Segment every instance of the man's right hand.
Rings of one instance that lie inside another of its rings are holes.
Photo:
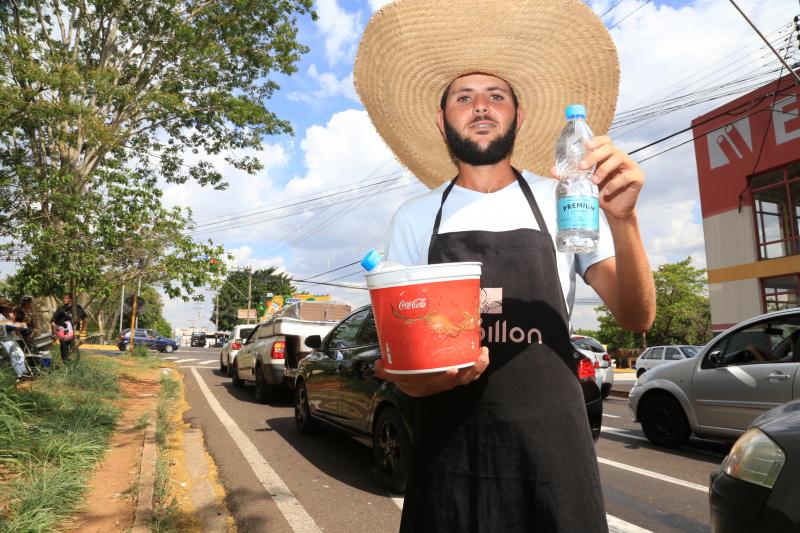
[[[386,372],[380,359],[375,364],[375,372],[377,377],[395,383],[402,392],[411,397],[423,397],[432,395],[452,389],[458,386],[470,383],[478,379],[488,366],[489,362],[489,355],[488,348],[483,347],[474,365],[462,369],[451,368],[441,372],[422,374],[394,374]]]

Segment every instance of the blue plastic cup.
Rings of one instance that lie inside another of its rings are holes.
[[[49,358],[43,358],[41,359],[41,363],[44,368],[50,368],[52,359],[48,357]]]

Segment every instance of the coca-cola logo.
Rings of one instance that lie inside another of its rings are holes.
[[[427,305],[427,298],[420,297],[410,300],[401,300],[398,305],[399,310],[406,310],[425,309]]]

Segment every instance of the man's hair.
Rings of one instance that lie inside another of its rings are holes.
[[[445,89],[441,97],[440,102],[440,107],[443,112],[445,109],[446,103],[452,84],[455,80],[455,78]],[[514,106],[515,110],[517,109],[519,105],[517,97],[512,86],[506,82],[509,88]],[[458,77],[463,77],[462,75]]]

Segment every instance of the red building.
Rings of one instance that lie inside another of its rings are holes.
[[[755,90],[692,121],[705,240],[713,330],[719,331],[744,319],[769,311],[797,306],[800,298],[800,88],[792,76],[788,76]]]

